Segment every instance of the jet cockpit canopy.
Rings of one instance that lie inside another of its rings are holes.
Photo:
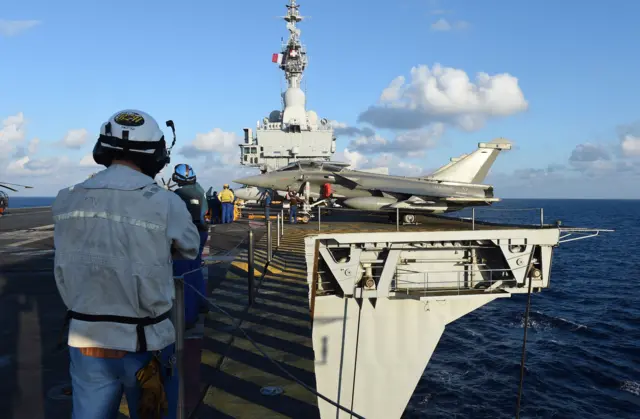
[[[298,160],[289,164],[281,169],[279,171],[284,171],[301,170],[305,171],[314,170],[340,171],[344,168],[349,166],[351,164],[343,162],[331,161],[302,160]]]

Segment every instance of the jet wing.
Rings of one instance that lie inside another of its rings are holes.
[[[356,180],[340,174],[335,172],[332,174],[335,176],[336,180],[339,180],[340,184],[341,184],[351,189],[355,189],[359,184]]]
[[[488,198],[460,197],[448,197],[444,199],[444,200],[448,202],[488,202],[486,203],[493,202],[499,202],[502,200],[499,198]]]

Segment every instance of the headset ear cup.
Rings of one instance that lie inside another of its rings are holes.
[[[92,155],[94,160],[97,164],[109,167],[111,163],[111,158],[109,154],[101,144],[99,139],[94,146]]]

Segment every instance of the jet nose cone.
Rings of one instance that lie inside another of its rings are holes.
[[[258,175],[259,176],[251,176],[235,180],[233,182],[240,184],[259,187],[265,187],[266,183],[264,178],[263,177]]]

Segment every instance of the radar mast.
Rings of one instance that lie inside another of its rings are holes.
[[[290,36],[282,45],[281,52],[272,54],[272,62],[277,64],[284,74],[288,87],[282,95],[283,110],[272,110],[268,116],[257,122],[255,138],[251,128],[244,128],[244,143],[240,144],[242,165],[260,168],[262,172],[278,169],[298,160],[305,159],[329,161],[336,148],[334,132],[330,122],[325,118],[320,119],[313,110],[306,111],[306,96],[300,85],[308,62],[306,49],[300,39],[301,30],[296,25],[304,19],[301,14],[296,0],[288,0],[286,16],[282,16]]]

